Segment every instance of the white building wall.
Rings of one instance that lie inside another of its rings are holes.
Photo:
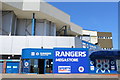
[[[71,32],[72,31],[80,35],[81,34],[82,36],[83,33],[82,32],[83,28],[71,22],[69,23],[70,25]]]
[[[40,1],[42,0],[35,0],[37,1],[33,0],[28,0],[30,1],[26,0],[23,0],[23,10],[30,11],[39,11],[40,9]]]
[[[91,37],[89,36],[84,36],[83,35],[82,40],[88,41],[86,42],[91,42]]]
[[[94,43],[98,43],[98,38],[95,36],[91,36],[91,43],[96,44]]]
[[[83,31],[83,35],[88,35],[90,36],[86,38],[88,39],[85,38],[87,37],[83,36],[83,38],[82,39],[89,42],[93,44],[98,43],[97,35],[97,31],[84,30]],[[88,41],[89,38],[91,40]]]
[[[82,43],[82,40],[79,39],[79,37],[75,37],[75,48],[83,48],[82,45],[83,47]]]
[[[45,14],[52,16],[54,16],[54,18],[59,19],[57,20],[63,21],[63,22],[68,24],[70,21],[70,15],[67,14],[53,6],[48,3],[44,2],[41,2],[40,5],[40,11],[44,13]]]
[[[97,36],[97,31],[93,31],[87,30],[82,30],[83,32],[83,34],[93,36]]]
[[[11,53],[12,52],[11,47],[12,49],[12,38],[10,38],[6,36],[2,37],[3,36],[0,37],[1,43],[0,45],[3,45],[1,46],[0,47],[1,50],[0,51],[6,53]]]
[[[0,55],[3,54],[8,55],[12,54],[10,55],[21,55],[21,52],[23,48],[39,48],[43,47],[44,48],[51,49],[56,47],[63,48],[71,48],[72,46],[76,48],[80,48],[83,46],[79,45],[78,44],[82,43],[80,39],[73,37],[63,37],[47,36],[0,36],[0,43],[1,41],[0,45],[3,45],[1,46],[0,47]]]
[[[6,3],[3,5],[4,7],[3,11],[4,10],[9,10],[14,11],[18,18],[27,19],[32,19],[32,17],[33,13],[37,14],[35,16],[36,19],[45,19],[53,22],[56,23],[57,27],[60,28],[61,28],[61,27],[66,25],[70,27],[70,31],[68,31],[70,35],[82,35],[82,27],[79,26],[71,22],[70,17],[71,16],[67,14],[53,6],[46,2],[40,2],[40,0],[18,0],[18,2],[12,2],[12,0],[8,1],[7,3],[7,1],[3,3]],[[20,1],[22,2],[19,2]]]

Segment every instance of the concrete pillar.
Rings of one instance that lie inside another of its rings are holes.
[[[12,31],[13,21],[13,12],[11,12],[11,16],[10,23],[9,35],[10,37],[12,35]]]
[[[44,36],[48,35],[47,34],[47,29],[46,31],[47,27],[47,20],[44,20]]]
[[[56,24],[54,22],[53,24],[54,32],[53,30],[54,34],[53,36],[56,36]]]

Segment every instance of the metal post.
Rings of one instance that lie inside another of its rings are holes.
[[[35,13],[33,13],[32,25],[32,36],[36,35],[35,34]]]
[[[20,56],[19,68],[19,72],[20,74],[22,69],[20,68],[24,67],[22,65],[22,60]]]
[[[6,73],[6,69],[7,63],[5,59],[3,65],[4,65],[3,68],[3,73]]]
[[[67,26],[65,26],[64,35],[67,36]]]

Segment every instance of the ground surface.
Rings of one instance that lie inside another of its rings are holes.
[[[119,75],[115,74],[2,74],[2,79],[0,80],[120,80],[119,77]]]

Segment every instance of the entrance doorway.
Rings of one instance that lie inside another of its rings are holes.
[[[40,74],[53,73],[53,59],[30,59],[29,63],[30,65],[28,68],[30,69],[27,69],[31,71],[27,71],[27,72],[24,70],[22,70],[26,72],[23,73],[30,73],[28,72],[33,73]],[[24,60],[23,59],[23,61],[24,61]]]
[[[45,59],[31,59],[30,62],[30,73],[45,74],[44,73],[45,68],[44,67],[45,63]]]
[[[45,63],[45,59],[39,59],[38,62],[38,73],[40,74],[44,74],[44,70],[45,68],[44,67]]]

